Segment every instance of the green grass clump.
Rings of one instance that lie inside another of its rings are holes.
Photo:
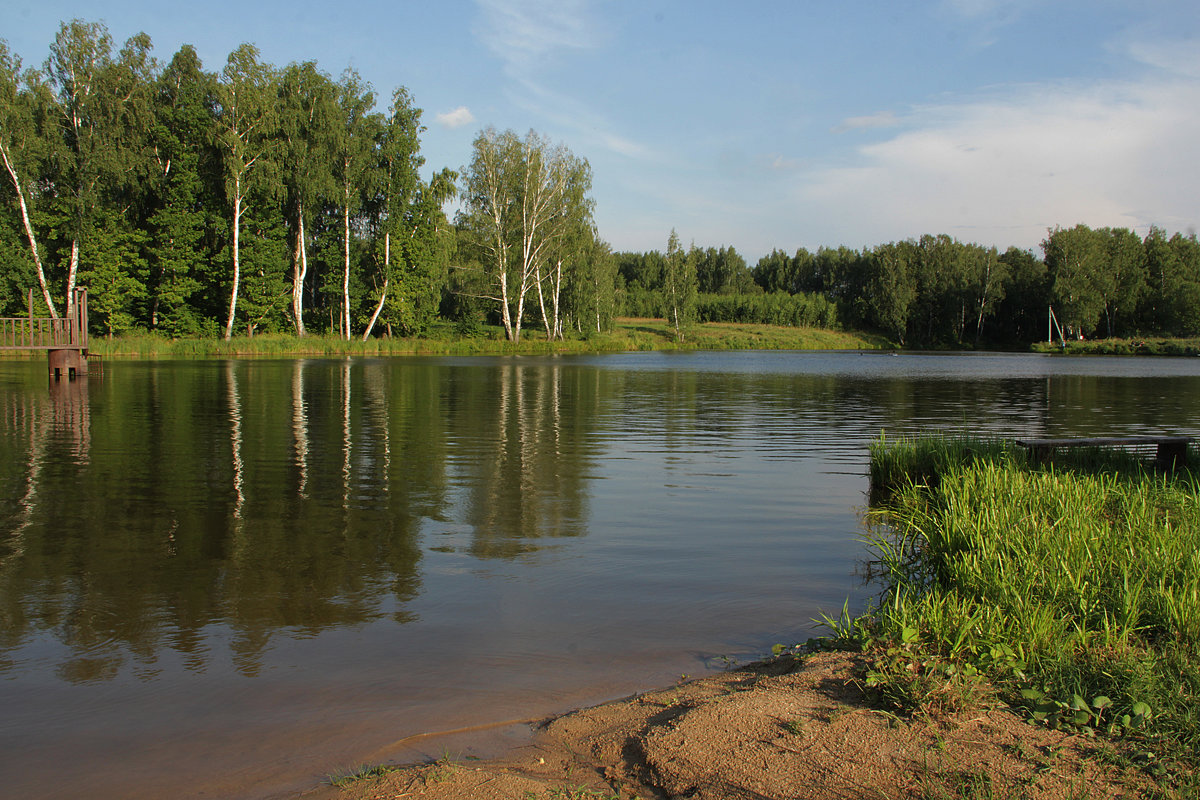
[[[1065,353],[1071,355],[1140,355],[1193,356],[1200,355],[1200,338],[1150,338],[1122,339],[1079,340],[1067,341],[1064,348],[1062,342],[1038,342],[1031,347],[1035,352],[1050,353]]]
[[[861,618],[831,622],[842,638],[853,638],[873,655],[867,682],[894,706],[957,708],[982,701],[992,686],[1042,724],[1127,737],[1143,746],[1146,763],[1194,786],[1200,751],[1200,475],[1187,468],[1164,474],[1128,455],[1097,451],[1066,454],[1046,464],[1030,464],[1021,449],[1002,441],[936,440],[877,444],[872,453],[873,523],[869,537],[875,572],[886,586],[876,609]],[[1191,465],[1200,456],[1193,447]]]
[[[355,767],[333,773],[326,777],[330,785],[341,788],[345,788],[359,782],[383,776],[402,769],[402,767],[390,765],[378,765],[372,766],[360,765]]]

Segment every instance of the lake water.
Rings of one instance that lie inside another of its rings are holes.
[[[528,735],[520,721],[670,683],[814,635],[816,616],[861,608],[869,595],[857,576],[868,445],[876,439],[933,430],[1056,436],[1162,432],[1200,434],[1200,360],[983,355],[742,352],[557,357],[106,362],[100,377],[48,386],[42,361],[0,362],[0,768],[8,796],[116,798],[286,796],[350,765],[441,755],[493,754]]]

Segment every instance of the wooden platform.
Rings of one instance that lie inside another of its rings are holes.
[[[1167,469],[1173,469],[1187,464],[1187,449],[1193,438],[1185,436],[1126,436],[1120,437],[1066,438],[1022,439],[1016,440],[1016,444],[1027,449],[1034,459],[1045,460],[1056,450],[1079,448],[1108,448],[1123,449],[1154,448],[1156,466]]]
[[[53,378],[66,377],[70,379],[88,374],[88,309],[86,289],[74,289],[66,317],[34,317],[34,294],[31,288],[28,293],[28,317],[0,318],[0,350],[42,350],[48,353],[49,374]]]

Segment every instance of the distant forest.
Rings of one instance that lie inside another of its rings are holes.
[[[117,49],[103,24],[75,20],[62,25],[41,67],[28,68],[0,42],[0,316],[24,316],[33,287],[37,314],[63,315],[73,287],[87,288],[94,334],[152,332],[171,337],[315,332],[340,336],[418,335],[438,321],[454,321],[465,336],[484,322],[503,326],[508,339],[520,338],[524,323],[553,338],[606,330],[616,316],[663,316],[683,335],[692,322],[730,321],[872,330],[908,347],[1020,346],[1045,337],[1050,306],[1069,337],[1200,336],[1200,245],[1195,237],[1153,228],[1143,237],[1127,229],[1076,227],[1048,231],[1039,253],[990,248],[935,234],[863,249],[775,250],[750,268],[732,246],[684,248],[672,230],[664,251],[614,253],[595,227],[589,162],[534,133],[481,131],[463,168],[423,171],[421,111],[405,88],[397,89],[381,111],[371,86],[351,69],[334,78],[310,61],[279,67],[263,62],[252,44],[237,47],[219,72],[208,71],[186,44],[164,64],[154,58],[149,36],[138,34]],[[450,220],[444,208],[457,197],[459,212]]]

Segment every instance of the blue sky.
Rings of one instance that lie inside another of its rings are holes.
[[[376,88],[382,110],[396,85],[406,85],[424,112],[427,171],[468,163],[472,139],[483,126],[535,130],[590,160],[600,234],[618,250],[664,249],[670,229],[699,246],[734,245],[752,264],[771,249],[846,245],[857,248],[934,232],[988,245],[1036,248],[1050,226],[1085,224],[1189,232],[1200,223],[1200,3],[1175,1],[945,0],[929,2],[709,2],[705,0],[490,0],[294,2],[133,0],[4,0],[0,34],[29,66],[42,63],[61,20],[103,20],[117,43],[144,30],[164,63],[185,43],[192,43],[213,72],[241,42],[253,42],[274,65],[312,59],[333,76],[352,66]]]

